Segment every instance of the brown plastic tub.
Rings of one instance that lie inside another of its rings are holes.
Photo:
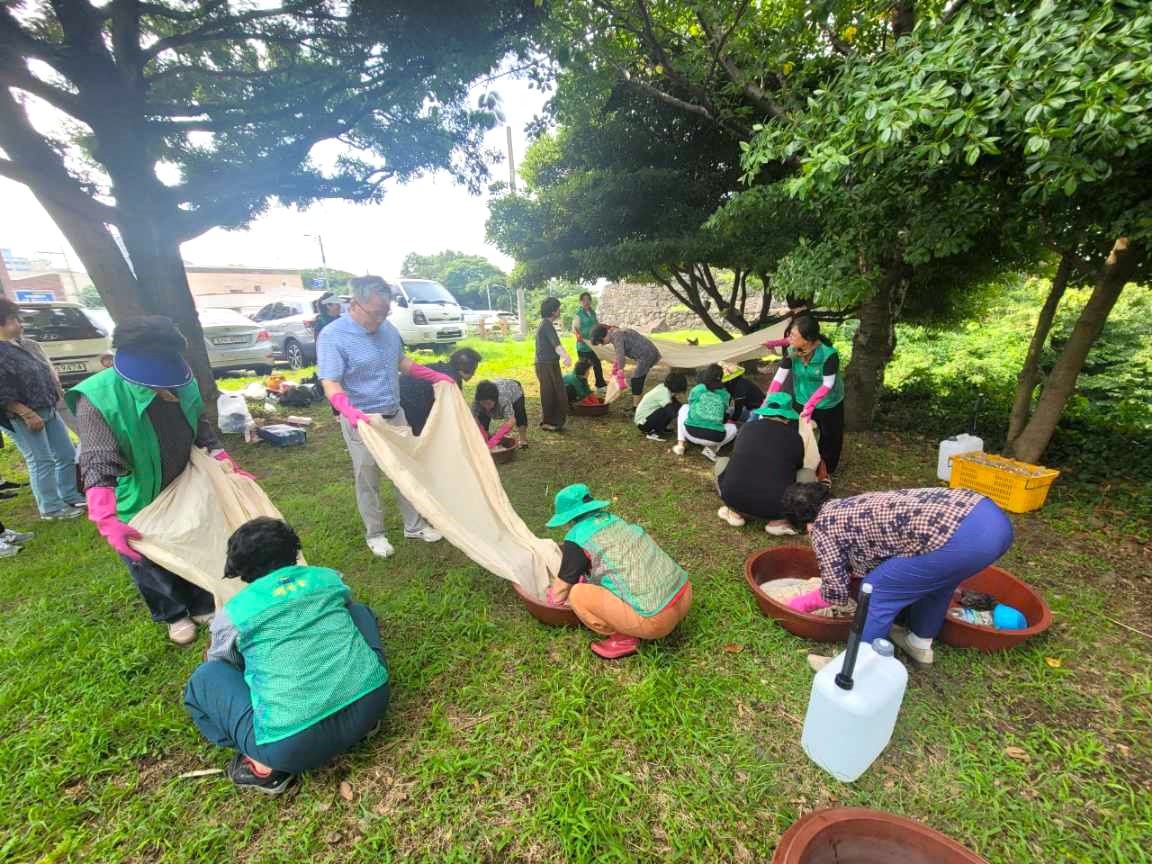
[[[1031,637],[1044,632],[1051,626],[1052,618],[1048,605],[1036,590],[1000,567],[990,566],[961,583],[959,589],[990,593],[999,602],[1017,609],[1023,614],[1029,626],[1019,630],[1000,630],[957,620],[950,616],[946,619],[939,638],[944,643],[955,647],[976,649],[985,652],[1004,650],[1014,647]]]
[[[852,618],[833,618],[798,612],[767,596],[759,587],[762,583],[785,578],[810,579],[820,575],[814,553],[807,547],[775,547],[754,553],[747,558],[745,564],[745,578],[763,615],[778,621],[782,627],[795,635],[820,642],[842,642],[847,640]],[[852,594],[856,593],[857,582],[853,581]]]
[[[834,808],[814,812],[799,819],[783,835],[772,859],[773,864],[989,864],[986,860],[967,849],[952,839],[913,820],[864,808]]]
[[[551,626],[580,626],[581,623],[573,610],[566,607],[554,607],[529,596],[518,584],[512,583],[521,600],[532,616],[542,623]]]
[[[518,441],[513,447],[499,447],[490,451],[495,464],[505,464],[516,459],[519,446]]]
[[[607,404],[589,405],[571,404],[568,411],[575,416],[592,417],[599,417],[604,416],[609,413],[611,406]]]

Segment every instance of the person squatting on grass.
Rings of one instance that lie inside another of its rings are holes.
[[[511,428],[513,422],[517,429],[519,446],[523,449],[528,448],[528,425],[524,392],[521,383],[512,379],[494,379],[481,381],[477,384],[472,409],[473,416],[484,435],[490,448],[498,445]],[[493,420],[505,421],[495,434],[491,432],[491,424]]]
[[[680,400],[687,392],[687,379],[683,374],[674,372],[668,375],[663,383],[653,388],[644,395],[635,409],[634,422],[640,431],[652,440],[664,440],[677,418],[681,405]]]
[[[588,384],[587,379],[588,373],[592,367],[590,360],[582,354],[580,358],[576,363],[572,371],[563,376],[569,405],[575,404],[588,405],[597,405],[602,404],[602,400],[593,391]]]
[[[379,487],[382,472],[360,437],[357,425],[361,421],[370,422],[368,414],[378,414],[391,426],[408,427],[408,421],[399,400],[399,373],[403,373],[432,384],[442,381],[457,384],[454,378],[415,363],[403,354],[403,342],[397,329],[388,320],[392,295],[389,285],[380,277],[370,275],[351,279],[349,283],[352,295],[348,311],[324,329],[318,342],[318,376],[331,405],[341,416],[341,430],[352,461],[357,505],[365,530],[366,543],[375,556],[386,558],[395,552],[385,535]],[[396,502],[403,518],[405,538],[437,543],[442,537],[397,489]]]
[[[88,516],[103,537],[123,559],[155,622],[166,623],[170,640],[187,645],[196,639],[197,624],[209,621],[215,608],[212,595],[140,555],[127,542],[141,535],[127,523],[182,474],[188,464],[193,446],[203,448],[245,476],[220,446],[207,416],[198,385],[183,357],[188,342],[169,317],[146,316],[120,321],[112,341],[116,351],[112,368],[96,373],[69,390],[65,399],[75,416],[81,445],[80,466],[88,504]]]
[[[541,321],[536,333],[535,344],[535,369],[539,384],[542,416],[540,428],[546,431],[561,431],[567,420],[567,395],[561,370],[561,361],[565,367],[571,366],[571,359],[561,342],[553,322],[560,316],[561,305],[559,300],[549,296],[540,305]]]
[[[804,613],[848,603],[851,579],[862,578],[874,588],[861,638],[865,645],[882,636],[899,645],[918,666],[934,662],[932,643],[942,627],[956,586],[1002,557],[1014,541],[1010,518],[991,500],[972,490],[932,488],[885,491],[832,500],[828,488],[820,482],[793,485],[783,494],[782,510],[798,529],[808,531],[822,581],[818,589],[790,600],[789,607]],[[906,626],[893,626],[901,612],[906,614]]]
[[[591,650],[604,659],[614,659],[636,653],[640,640],[655,640],[667,636],[688,613],[692,600],[692,588],[686,572],[659,547],[643,529],[608,512],[609,502],[593,499],[586,484],[573,484],[557,492],[553,517],[545,524],[552,529],[571,523],[563,542],[561,568],[549,587],[548,602],[555,606],[567,603],[586,627],[608,638],[591,645]]]
[[[630,387],[634,409],[639,404],[648,372],[662,359],[659,350],[652,341],[633,329],[621,328],[601,323],[595,326],[591,332],[591,342],[593,346],[612,344],[616,354],[613,367],[613,375],[621,392]],[[626,385],[623,370],[627,359],[632,359],[635,363],[630,383]]]
[[[682,456],[685,451],[685,441],[700,445],[704,456],[715,462],[717,458],[717,451],[735,439],[738,430],[736,424],[727,420],[731,397],[724,385],[722,367],[717,363],[698,369],[696,386],[690,391],[688,403],[680,408],[677,417],[677,444],[672,448],[675,455]]]
[[[399,378],[399,399],[406,418],[414,435],[420,436],[427,421],[435,402],[434,390],[431,382],[405,374]],[[474,376],[483,357],[473,348],[462,348],[452,353],[447,362],[428,363],[427,368],[452,378],[459,387]]]
[[[237,786],[272,795],[283,793],[298,773],[319,768],[370,734],[381,721],[389,702],[389,674],[376,616],[369,607],[352,601],[350,590],[336,570],[297,564],[301,546],[297,533],[284,521],[261,516],[240,526],[229,539],[225,576],[248,583],[224,605],[211,624],[211,645],[184,690],[184,705],[199,731],[211,742],[237,751],[228,765],[228,776]]]

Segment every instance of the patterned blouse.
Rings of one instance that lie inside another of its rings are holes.
[[[54,370],[40,345],[31,339],[25,338],[19,341],[0,339],[0,413],[5,413],[1,407],[7,403],[18,402],[34,410],[43,410],[53,408],[59,400],[61,391]]]
[[[946,544],[963,520],[985,496],[967,489],[923,488],[870,493],[827,502],[811,526],[810,537],[822,580],[821,595],[831,605],[844,605],[849,599],[850,578],[862,578],[886,560],[898,556],[916,556],[937,550]]]

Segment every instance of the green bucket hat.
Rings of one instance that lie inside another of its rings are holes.
[[[769,393],[760,407],[751,412],[760,416],[778,416],[790,420],[799,420],[799,414],[794,410],[792,396],[782,391],[778,391],[773,393]]]
[[[547,527],[554,528],[564,525],[587,513],[607,508],[611,505],[608,501],[592,499],[588,488],[584,483],[568,485],[558,492],[555,498],[555,515],[546,522]]]

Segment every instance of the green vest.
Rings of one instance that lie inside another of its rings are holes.
[[[388,668],[363,637],[347,609],[350,592],[337,571],[326,568],[296,565],[277,570],[251,583],[223,606],[238,632],[237,648],[245,660],[244,677],[250,689],[256,740],[260,745],[278,741],[303,731],[388,682]]]
[[[725,416],[731,397],[727,389],[722,387],[716,390],[709,390],[704,384],[697,384],[689,394],[689,408],[686,420],[686,425],[717,431],[724,431]]]
[[[603,587],[621,599],[642,616],[649,617],[658,613],[672,601],[688,581],[687,573],[657,545],[643,529],[609,513],[599,512],[577,520],[567,534],[564,540],[576,543],[588,554],[591,564],[589,582]]]
[[[577,400],[584,399],[592,393],[585,379],[572,372],[563,375],[563,381],[566,387],[572,387],[575,392]]]
[[[118,517],[126,522],[154,500],[161,491],[162,471],[159,441],[154,428],[146,415],[147,408],[157,396],[153,389],[126,381],[112,369],[106,369],[80,382],[67,392],[65,398],[70,409],[75,411],[78,395],[83,395],[100,413],[116,438],[120,454],[129,467],[129,473],[119,478],[116,489]],[[184,417],[195,431],[204,408],[197,382],[193,381],[173,391],[178,396]]]
[[[823,385],[823,365],[830,356],[839,356],[836,349],[821,342],[813,352],[807,365],[794,351],[789,352],[792,358],[792,373],[794,384],[794,399],[802,407],[816,390]],[[837,374],[833,386],[816,407],[822,409],[836,407],[844,398],[842,376]]]
[[[593,310],[589,310],[585,311],[583,307],[579,307],[576,313],[576,325],[581,335],[587,340],[591,340],[591,331],[598,324],[597,313]],[[590,353],[594,350],[590,341],[585,341],[584,343],[578,343],[578,348],[585,353]]]

